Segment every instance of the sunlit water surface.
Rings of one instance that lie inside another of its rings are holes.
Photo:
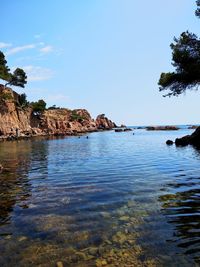
[[[0,174],[0,266],[56,266],[57,262],[62,262],[63,266],[164,266],[199,266],[200,262],[200,152],[192,147],[177,148],[173,146],[166,146],[165,141],[193,132],[184,129],[177,131],[150,132],[143,130],[135,130],[135,136],[132,132],[116,133],[112,131],[90,134],[88,140],[85,136],[56,139],[37,139],[25,141],[0,143],[0,162],[4,167],[4,172]]]

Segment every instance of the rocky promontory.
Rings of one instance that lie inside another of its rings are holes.
[[[78,109],[72,110],[65,108],[49,108],[40,113],[35,113],[31,105],[27,105],[25,106],[21,105],[19,100],[20,96],[16,92],[9,88],[6,88],[2,85],[0,85],[0,140],[10,140],[14,139],[19,138],[43,135],[74,135],[84,133],[92,132],[102,130],[109,130],[117,126],[103,114],[99,115],[96,119],[92,119],[88,111],[84,109]]]

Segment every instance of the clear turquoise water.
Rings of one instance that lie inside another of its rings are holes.
[[[132,132],[116,133],[112,131],[90,134],[87,140],[85,136],[56,139],[37,139],[25,141],[0,143],[0,161],[4,168],[4,172],[0,174],[0,266],[55,266],[56,262],[61,261],[64,266],[111,266],[199,266],[200,260],[200,152],[192,147],[177,148],[173,146],[166,146],[165,141],[171,139],[191,133],[192,130],[183,129],[178,131],[155,131],[135,130],[135,136]]]

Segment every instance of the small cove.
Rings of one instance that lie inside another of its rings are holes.
[[[197,266],[200,262],[200,224],[200,198],[200,152],[191,146],[180,148],[165,145],[166,140],[190,134],[193,130],[183,129],[174,132],[168,131],[149,132],[142,129],[131,132],[116,133],[113,131],[92,133],[87,140],[86,136],[47,139],[41,138],[25,141],[0,143],[0,161],[6,169],[0,175],[0,266],[55,266],[56,262],[61,261],[66,266],[176,266]]]

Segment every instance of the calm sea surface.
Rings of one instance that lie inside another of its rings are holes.
[[[60,262],[65,266],[75,267],[102,266],[122,267],[137,266],[200,266],[200,152],[192,147],[177,148],[173,146],[166,146],[165,141],[171,139],[191,133],[192,130],[182,129],[178,131],[155,131],[135,130],[131,132],[116,133],[113,131],[90,134],[88,140],[85,136],[54,139],[37,139],[25,141],[0,143],[0,162],[4,167],[4,172],[0,174],[0,267],[21,266],[55,266]]]

